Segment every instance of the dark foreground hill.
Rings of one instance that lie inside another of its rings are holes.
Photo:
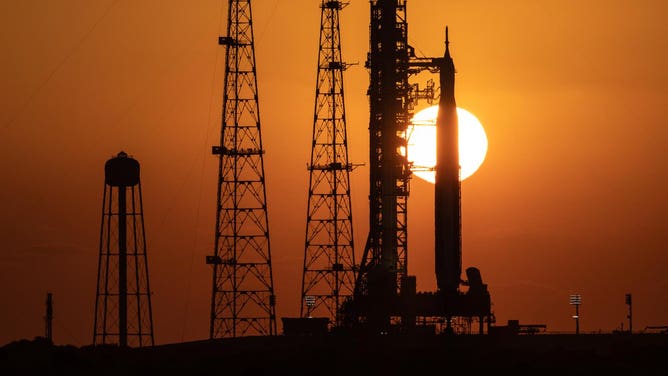
[[[359,337],[330,335],[323,337],[293,337],[289,336],[255,337],[170,344],[138,349],[122,349],[115,347],[92,347],[54,346],[42,339],[17,341],[0,348],[0,374],[5,375],[240,375],[441,375],[457,373],[463,375],[604,375],[608,374],[649,375],[668,375],[668,334],[598,334],[564,335],[538,334],[509,336],[472,335],[448,336],[397,336]]]

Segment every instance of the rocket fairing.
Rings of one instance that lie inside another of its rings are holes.
[[[442,292],[448,294],[457,293],[461,279],[461,197],[458,128],[458,122],[454,92],[455,77],[455,66],[449,50],[448,30],[446,26],[446,48],[440,71],[440,81],[441,91],[438,114],[436,123],[437,135],[435,178],[435,269],[438,289]]]

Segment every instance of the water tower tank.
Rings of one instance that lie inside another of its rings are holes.
[[[128,156],[125,152],[121,151],[113,158],[108,160],[105,164],[105,184],[116,187],[127,187],[136,185],[140,183],[139,163],[138,161]]]

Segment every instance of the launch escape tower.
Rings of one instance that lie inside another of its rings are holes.
[[[491,316],[491,306],[489,294],[477,268],[466,268],[467,281],[461,280],[461,202],[459,172],[458,128],[454,92],[454,64],[450,55],[446,27],[446,50],[443,58],[430,58],[416,57],[413,48],[407,44],[408,30],[405,0],[370,0],[370,49],[366,65],[370,74],[369,98],[370,102],[370,228],[352,299],[344,305],[346,325],[366,328],[374,332],[387,332],[396,328],[409,331],[418,323],[446,322],[445,332],[454,332],[452,319],[463,318],[469,322],[474,318],[479,320],[481,334],[483,320]],[[440,87],[439,110],[437,121],[437,158],[435,192],[435,270],[438,288],[436,292],[417,293],[415,276],[407,275],[408,256],[407,247],[407,205],[411,167],[407,160],[407,131],[414,107],[419,99],[434,100],[433,80],[428,81],[425,89],[420,90],[418,84],[410,84],[408,78],[424,71],[439,74]],[[459,291],[462,285],[468,286],[468,292]]]
[[[123,347],[128,346],[138,347],[154,345],[154,336],[144,224],[140,177],[140,164],[121,150],[116,156],[105,163],[105,177],[100,238],[93,344],[116,344]]]
[[[342,61],[339,19],[339,11],[348,4],[344,2],[321,0],[321,17],[311,159],[307,167],[309,174],[309,183],[305,245],[301,298],[300,316],[305,318],[314,316],[327,317],[332,325],[339,326],[341,318],[339,312],[341,305],[345,299],[352,297],[354,289],[356,268],[354,253],[353,228],[349,175],[354,166],[349,161],[344,96],[343,73],[348,65]]]
[[[251,1],[229,0],[228,5],[227,36],[219,37],[219,44],[224,46],[226,57],[220,146],[212,147],[212,152],[219,158],[217,204],[214,255],[206,258],[207,264],[213,265],[213,280],[210,322],[210,338],[218,338],[276,334],[275,299],[272,272],[263,157],[254,46]]]

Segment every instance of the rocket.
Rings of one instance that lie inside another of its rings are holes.
[[[461,279],[461,197],[458,126],[458,122],[454,92],[455,77],[455,70],[454,63],[449,50],[448,28],[446,27],[445,51],[440,68],[440,85],[441,89],[436,126],[436,155],[435,178],[435,268],[438,290],[448,295],[457,293]]]

